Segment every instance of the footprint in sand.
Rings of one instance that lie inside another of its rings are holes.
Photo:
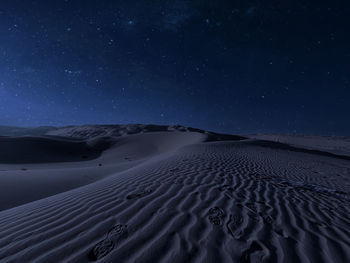
[[[126,199],[130,200],[143,197],[153,192],[153,190],[143,190],[143,191],[133,194],[129,194],[131,195],[126,196]]]
[[[127,227],[126,225],[118,224],[109,230],[107,236],[109,240],[115,240],[127,234]]]
[[[272,227],[273,231],[277,233],[279,235],[285,237],[283,238],[288,238],[288,236],[283,229],[283,228],[275,224],[272,218],[271,217],[260,212],[259,211],[259,216],[262,218],[264,222]]]
[[[93,247],[88,256],[89,260],[92,261],[96,261],[104,257],[110,253],[115,247],[117,243],[127,236],[127,227],[126,225],[118,224],[113,227],[108,231],[107,236],[105,239],[99,242]]]
[[[242,224],[243,223],[243,219],[242,216],[238,215],[233,215],[231,214],[229,219],[226,225],[228,232],[234,239],[240,239],[242,232],[239,228]]]
[[[247,214],[249,217],[251,219],[257,222],[259,221],[259,215],[258,217],[257,211],[256,211],[251,208],[240,203],[237,203],[236,206],[241,209],[246,209],[247,213]]]
[[[266,256],[266,254],[264,251],[263,247],[257,241],[253,241],[250,246],[247,250],[243,252],[240,258],[240,263],[257,262],[262,262]]]
[[[108,254],[113,250],[114,246],[114,242],[110,240],[106,239],[105,239],[96,244],[92,250],[90,252],[88,256],[90,261],[96,261],[102,258]]]
[[[214,225],[222,225],[222,222],[224,218],[225,214],[223,210],[221,208],[217,207],[210,208],[208,218],[210,222]]]

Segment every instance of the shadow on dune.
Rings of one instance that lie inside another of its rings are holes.
[[[14,164],[23,163],[38,163],[61,162],[71,162],[91,160],[99,157],[103,151],[109,147],[111,144],[107,141],[101,140],[94,143],[88,143],[84,141],[65,138],[45,137],[0,137],[0,163]]]

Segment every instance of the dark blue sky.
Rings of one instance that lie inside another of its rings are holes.
[[[349,135],[350,91],[350,1],[241,1],[225,0],[207,1],[203,0],[121,1],[68,1],[35,1],[3,0],[0,7],[0,125],[34,126],[97,123],[148,123],[179,124],[217,131],[236,133],[277,132]]]

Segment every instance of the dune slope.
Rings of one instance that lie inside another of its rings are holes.
[[[5,262],[216,262],[350,262],[350,209],[349,182],[350,164],[348,160],[306,152],[269,147],[254,140],[221,142],[187,143],[171,151],[153,157],[131,168],[111,175],[94,183],[17,207],[0,212],[0,261]]]
[[[79,187],[94,182],[112,174],[131,168],[158,155],[173,151],[185,145],[202,141],[206,138],[203,134],[188,132],[154,132],[154,133],[130,135],[118,138],[106,137],[98,137],[86,140],[58,137],[18,137],[0,138],[0,211]]]

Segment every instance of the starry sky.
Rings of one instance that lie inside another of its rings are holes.
[[[106,124],[133,123],[178,124],[216,131],[234,133],[293,133],[343,135],[350,135],[350,33],[350,1],[330,1],[262,0],[258,1],[212,0],[136,0],[132,1],[120,0],[36,0],[2,0],[0,7],[0,125],[31,126],[45,125]]]

